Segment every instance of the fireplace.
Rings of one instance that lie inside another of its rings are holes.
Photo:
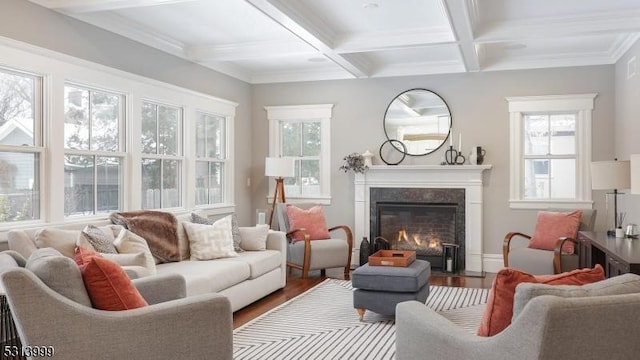
[[[430,262],[433,269],[443,269],[443,249],[443,244],[455,244],[460,251],[455,252],[456,259],[451,259],[453,263],[460,264],[458,270],[463,270],[464,265],[465,221],[465,189],[403,188],[370,188],[370,223],[371,239],[382,237],[387,241],[391,249],[416,251],[416,257]],[[444,255],[453,256],[452,252]]]
[[[384,188],[397,191],[397,195],[410,194],[407,196],[399,197],[390,196],[376,201],[395,202],[399,199],[405,202],[433,204],[456,203],[456,227],[457,241],[463,242],[464,249],[458,249],[459,268],[464,270],[464,275],[483,274],[483,222],[482,218],[483,208],[483,184],[485,180],[483,174],[487,170],[491,169],[492,165],[465,165],[451,166],[429,165],[398,165],[394,166],[374,165],[364,174],[354,174],[354,202],[355,214],[354,237],[355,242],[353,260],[356,267],[360,242],[363,238],[374,239],[377,232],[377,223],[375,207],[371,203],[375,197],[370,194]],[[438,195],[445,190],[455,190],[452,194],[458,194],[455,201],[442,198]],[[431,189],[439,191],[420,193],[416,190],[402,190],[404,189]]]

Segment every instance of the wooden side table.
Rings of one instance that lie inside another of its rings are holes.
[[[610,277],[626,273],[631,273],[640,274],[640,239],[617,238],[608,236],[606,232],[584,232],[582,231],[578,233],[580,267],[587,267],[591,268],[596,264],[601,264],[605,270],[606,277]]]

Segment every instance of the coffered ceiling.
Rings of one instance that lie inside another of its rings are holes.
[[[250,83],[259,83],[400,76],[590,65],[615,63],[640,36],[640,0],[255,0],[29,0],[35,3]]]

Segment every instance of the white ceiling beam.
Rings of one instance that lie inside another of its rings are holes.
[[[493,22],[485,24],[478,29],[476,41],[484,43],[512,41],[541,38],[552,38],[601,35],[615,33],[627,33],[640,32],[640,11],[626,11],[622,12],[613,12],[575,16],[568,16],[512,21]]]
[[[282,26],[296,36],[322,53],[328,58],[335,63],[357,78],[368,77],[369,70],[366,64],[362,63],[341,55],[335,51],[333,41],[335,36],[325,30],[329,27],[318,25],[322,22],[319,20],[311,21],[314,16],[312,13],[301,14],[298,10],[294,9],[295,3],[291,2],[286,4],[282,1],[278,0],[245,0],[249,3]]]
[[[30,0],[30,1],[53,10],[59,11],[71,14],[115,10],[129,8],[145,7],[194,1],[196,0]]]
[[[217,46],[215,45],[207,45],[189,46],[186,50],[187,57],[193,61],[230,61],[254,59],[277,58],[295,56],[308,56],[310,57],[323,55],[308,45],[297,41],[293,42],[271,42],[241,43]]]
[[[448,28],[444,27],[432,28],[414,29],[404,30],[389,32],[380,32],[349,36],[336,39],[334,50],[339,53],[368,52],[379,51],[402,48],[419,47],[434,45],[440,45],[450,43],[457,41]]]
[[[480,71],[480,66],[479,55],[474,40],[473,25],[476,21],[477,8],[474,0],[444,0],[443,5],[448,16],[453,32],[456,36],[466,71],[473,72]]]

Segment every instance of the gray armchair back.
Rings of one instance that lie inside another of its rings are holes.
[[[179,359],[183,358],[204,359],[232,359],[232,312],[228,299],[220,295],[210,294],[183,298],[185,291],[184,278],[178,275],[160,276],[151,276],[135,283],[150,306],[124,311],[111,311],[97,310],[75,302],[48,287],[32,272],[24,268],[20,261],[15,261],[11,255],[4,252],[0,254],[0,283],[3,287],[23,346],[51,346],[55,351],[55,359]]]
[[[481,337],[468,333],[419,302],[407,302],[399,304],[396,311],[396,360],[430,359],[485,360],[566,360],[607,359],[626,360],[637,359],[640,352],[640,344],[638,337],[640,330],[640,294],[634,294],[572,298],[563,298],[546,295],[537,297],[528,302],[522,311],[504,331],[492,337]]]

